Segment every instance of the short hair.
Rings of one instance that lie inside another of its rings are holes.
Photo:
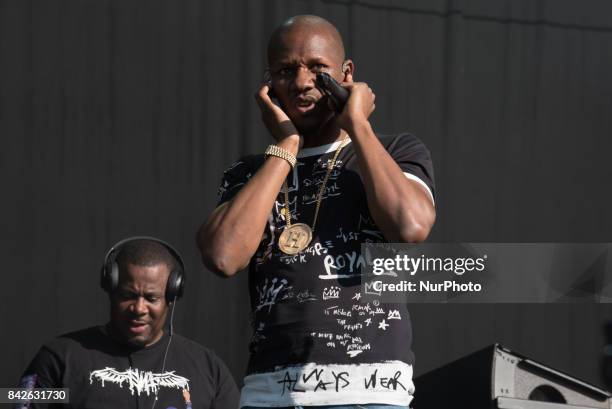
[[[307,28],[309,30],[318,29],[324,31],[334,43],[334,47],[338,57],[339,57],[342,62],[346,58],[345,54],[345,50],[342,38],[337,28],[329,21],[319,16],[313,15],[296,15],[286,20],[277,27],[270,36],[267,49],[268,61],[270,63],[271,58],[274,54],[277,43],[282,36],[286,33],[296,29],[303,29]]]
[[[156,241],[148,239],[135,239],[122,245],[115,259],[120,269],[125,268],[128,263],[139,266],[152,266],[164,263],[170,272],[179,269],[178,262],[173,254],[169,251],[167,247]]]

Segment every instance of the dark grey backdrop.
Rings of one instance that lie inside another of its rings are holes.
[[[97,0],[0,0],[0,110],[2,205],[1,365],[0,386],[11,386],[41,343],[54,335],[105,321],[108,303],[97,285],[101,259],[108,246],[122,237],[137,234],[157,235],[175,244],[185,255],[189,278],[186,296],[177,309],[177,330],[215,349],[239,379],[244,369],[249,335],[245,274],[224,282],[202,268],[194,243],[195,230],[214,206],[216,189],[222,170],[242,153],[262,151],[269,141],[252,97],[263,72],[265,43],[274,25],[296,13],[314,13],[328,18],[340,28],[356,67],[356,79],[367,81],[377,93],[377,109],[372,119],[379,132],[410,130],[430,147],[436,165],[438,219],[430,241],[460,242],[612,241],[610,152],[612,145],[612,3],[606,0],[464,0],[311,1]],[[495,341],[599,385],[598,364],[603,340],[601,326],[612,314],[608,305],[417,305],[413,307],[417,375]]]

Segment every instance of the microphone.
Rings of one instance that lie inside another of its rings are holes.
[[[318,72],[316,75],[316,84],[328,97],[332,108],[336,113],[340,113],[343,110],[344,106],[350,95],[349,91],[343,87],[333,78],[328,74],[324,72]]]

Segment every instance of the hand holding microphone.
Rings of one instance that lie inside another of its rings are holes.
[[[318,72],[316,75],[316,85],[328,96],[329,108],[338,114],[342,112],[343,108],[350,96],[349,91],[341,86],[335,79],[325,72]]]

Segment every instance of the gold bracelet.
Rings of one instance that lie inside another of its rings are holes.
[[[265,152],[265,156],[275,156],[283,159],[287,161],[290,165],[293,170],[297,161],[296,157],[292,154],[286,150],[274,144],[268,146]]]

